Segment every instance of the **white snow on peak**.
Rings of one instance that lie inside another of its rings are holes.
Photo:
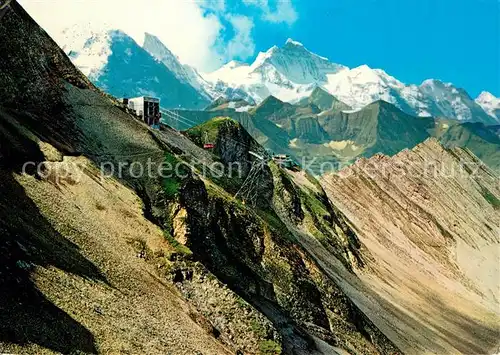
[[[436,79],[427,79],[425,80],[421,83],[421,86],[433,86],[438,82],[440,81]]]
[[[233,88],[245,91],[257,102],[264,100],[267,96],[272,95],[283,101],[294,101],[311,93],[316,85],[321,85],[326,82],[328,74],[333,74],[345,69],[345,67],[331,62],[309,51],[299,42],[289,39],[283,47],[274,46],[265,52],[260,52],[251,65],[235,65],[228,63],[218,70],[204,76],[207,81],[214,83],[223,83]]]
[[[479,102],[490,103],[497,101],[500,101],[500,98],[496,98],[494,95],[489,92],[485,91],[482,91],[478,97],[475,99]]]
[[[453,89],[454,87],[452,83],[443,82],[443,81],[436,79],[426,79],[428,80],[424,80],[420,86],[422,87],[426,87],[435,90],[439,90],[439,88],[451,88]]]
[[[342,101],[355,109],[358,109],[378,100],[383,100],[392,104],[408,113],[424,117],[433,116],[441,116],[466,121],[470,120],[493,123],[500,118],[490,114],[490,118],[479,105],[473,101],[465,91],[456,87],[452,84],[433,79],[426,80],[419,86],[411,84],[408,86],[380,69],[372,69],[365,64],[356,68],[342,71],[332,75],[328,75],[328,81],[323,85],[325,89]]]
[[[288,38],[285,44],[290,44],[295,46],[299,46],[303,47],[304,45],[300,42],[294,40],[290,38]]]
[[[257,69],[261,66],[265,64],[265,63],[268,59],[272,58],[273,54],[277,51],[278,47],[274,46],[265,52],[259,52],[255,60],[251,65],[250,68],[252,71]]]
[[[484,91],[476,98],[475,102],[482,107],[484,111],[488,113],[491,117],[496,118],[498,121],[500,118],[500,98],[495,97],[494,95],[489,92]]]
[[[363,65],[352,69],[344,70],[332,75],[328,75],[328,81],[323,87],[328,91],[342,101],[355,109],[358,109],[380,99],[394,104],[398,101],[392,94],[394,90],[402,90],[406,85],[379,69],[371,69],[368,65]]]
[[[63,30],[60,34],[55,37],[56,42],[71,59],[74,64],[88,77],[92,80],[96,80],[99,76],[102,70],[107,63],[109,57],[112,53],[111,48],[112,37],[120,34],[124,35],[124,33],[116,30],[111,30],[89,26],[78,25]]]
[[[475,118],[476,114],[476,108],[474,103],[463,90],[459,90],[450,83],[445,83],[439,80],[433,79],[423,81],[419,88],[422,94],[422,96],[428,103],[428,111],[437,115],[453,118],[457,118],[459,120],[469,120]]]
[[[231,61],[224,65],[224,67],[231,69],[233,69],[242,66],[248,66],[248,64],[246,63],[241,62],[234,60]]]
[[[223,66],[219,69],[211,73],[204,74],[204,77],[207,81],[216,83],[216,82],[220,81],[231,86],[237,86],[244,82],[251,80],[249,75],[251,70],[249,65],[235,65],[235,61],[232,61]]]

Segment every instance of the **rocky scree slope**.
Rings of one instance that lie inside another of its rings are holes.
[[[2,185],[0,192],[0,228],[3,236],[0,247],[4,256],[0,265],[1,316],[0,348],[6,352],[39,353],[93,353],[124,352],[161,354],[166,350],[181,354],[205,353],[218,354],[241,352],[251,354],[358,352],[370,354],[398,353],[397,349],[345,295],[334,280],[328,277],[289,231],[299,227],[323,245],[348,272],[363,265],[356,236],[340,213],[331,205],[315,180],[301,172],[287,172],[271,165],[252,172],[258,176],[260,202],[250,205],[234,197],[233,193],[241,188],[243,181],[225,176],[216,179],[204,178],[202,170],[216,162],[226,165],[236,161],[248,164],[249,150],[260,148],[238,123],[221,119],[214,127],[218,149],[213,154],[202,149],[182,134],[167,127],[153,132],[122,109],[114,99],[101,93],[72,65],[67,57],[17,3],[13,2],[0,23],[0,33],[4,39],[0,44],[0,170]],[[154,178],[136,176],[133,170],[126,171],[117,179],[100,177],[101,163],[145,163],[149,160],[156,165],[183,162],[184,177]],[[42,171],[21,171],[25,161],[46,162]],[[230,143],[230,139],[246,142],[245,150]]]
[[[361,253],[369,251],[373,258],[366,258],[364,271],[358,275],[365,285],[360,286],[347,278],[343,288],[354,301],[404,353],[433,353],[448,354],[493,353],[497,351],[500,328],[499,298],[499,256],[500,194],[497,176],[467,149],[456,148],[447,150],[434,139],[429,139],[413,149],[400,152],[393,157],[380,155],[361,160],[337,174],[328,174],[320,180],[331,201],[349,218],[363,246]],[[366,286],[374,292],[370,294],[363,291]]]

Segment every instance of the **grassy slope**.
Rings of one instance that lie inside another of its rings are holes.
[[[290,154],[297,161],[316,158],[317,162],[312,168],[312,172],[319,173],[319,164],[324,162],[336,164],[340,162],[351,163],[359,156],[370,157],[377,153],[393,155],[404,149],[410,149],[431,136],[438,138],[447,146],[457,146],[469,148],[492,168],[498,170],[498,159],[497,155],[500,145],[493,135],[498,136],[494,127],[488,127],[474,123],[459,124],[455,121],[416,117],[406,114],[391,104],[381,101],[373,103],[356,112],[346,113],[340,111],[348,109],[323,90],[318,87],[312,94],[295,105],[284,103],[271,96],[250,112],[240,113],[227,109],[204,112],[187,111],[183,113],[197,122],[202,122],[216,116],[228,116],[240,122],[259,143],[278,153]],[[315,116],[322,110],[321,115]]]

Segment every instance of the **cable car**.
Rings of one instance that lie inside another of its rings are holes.
[[[215,148],[215,144],[211,142],[210,141],[208,136],[208,132],[205,132],[205,137],[203,147],[205,149],[211,149]]]

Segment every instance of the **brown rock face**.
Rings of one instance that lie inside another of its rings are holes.
[[[367,264],[363,273],[358,273],[361,283],[346,280],[344,287],[355,302],[382,331],[405,353],[493,353],[498,347],[500,321],[499,304],[500,284],[499,260],[500,252],[500,191],[498,178],[469,151],[460,149],[446,150],[433,138],[408,151],[404,151],[391,158],[379,155],[368,160],[363,159],[336,175],[325,176],[321,182],[331,200],[350,220],[363,245],[362,250]]]

